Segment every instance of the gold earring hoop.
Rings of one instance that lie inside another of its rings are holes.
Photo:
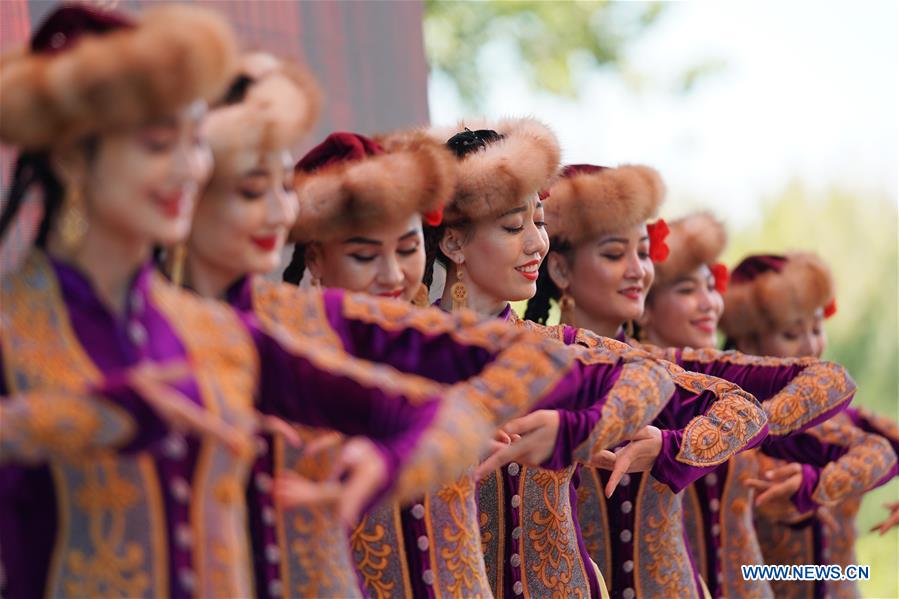
[[[176,286],[181,287],[184,282],[184,277],[187,249],[185,243],[178,243],[172,248],[169,263],[170,281]]]
[[[429,301],[429,289],[424,283],[420,283],[412,302],[416,307],[428,307],[430,302]]]
[[[574,299],[568,292],[566,288],[559,299],[560,316],[563,324],[574,325],[574,320],[575,318],[574,311],[576,304]]]
[[[78,185],[69,185],[66,191],[64,203],[62,212],[60,216],[57,229],[63,246],[68,250],[73,250],[80,246],[89,228],[89,224],[85,216],[83,196]]]

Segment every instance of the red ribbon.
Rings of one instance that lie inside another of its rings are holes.
[[[832,317],[837,311],[837,307],[835,297],[831,302],[826,305],[824,309],[824,315],[825,319]]]
[[[714,279],[715,288],[719,293],[724,294],[727,290],[729,279],[729,273],[726,265],[722,263],[716,263],[710,266],[710,269]]]
[[[649,254],[652,261],[656,263],[662,262],[669,256],[670,250],[665,240],[670,232],[668,225],[664,219],[658,219],[655,223],[647,224],[647,229],[650,242],[650,247]]]

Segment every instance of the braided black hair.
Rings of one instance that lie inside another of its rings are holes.
[[[65,198],[64,186],[52,168],[48,152],[22,152],[17,158],[14,169],[13,177],[0,218],[0,241],[5,238],[7,231],[14,221],[32,186],[37,185],[42,189],[43,215],[35,242],[38,247],[45,247],[49,233]]]
[[[551,301],[557,301],[561,296],[561,290],[556,286],[549,273],[549,261],[545,258],[540,266],[537,283],[537,289],[535,295],[528,300],[524,318],[536,322],[541,325],[545,325],[549,316]],[[551,251],[569,257],[573,246],[569,242],[551,238],[550,243]]]
[[[307,247],[306,244],[296,243],[294,249],[291,259],[283,274],[283,281],[295,285],[299,285],[303,277],[306,266],[305,256]]]

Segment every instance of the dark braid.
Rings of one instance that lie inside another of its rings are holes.
[[[540,266],[536,294],[528,300],[524,318],[542,325],[546,325],[550,309],[551,301],[557,301],[561,296],[561,291],[556,285],[549,274],[548,260],[544,259]],[[570,243],[553,238],[550,243],[551,251],[569,257],[572,248]]]
[[[0,218],[0,240],[4,239],[7,231],[14,221],[26,199],[29,189],[34,185],[41,186],[44,212],[35,241],[36,246],[45,247],[49,233],[64,200],[64,187],[52,169],[49,156],[46,152],[19,153],[15,166],[12,181]]]
[[[439,245],[445,231],[445,225],[441,224],[434,227],[425,225],[423,229],[424,244],[426,257],[425,266],[422,282],[430,289],[433,282],[434,262],[439,260],[445,267],[447,260],[440,248]]]
[[[296,242],[290,263],[286,268],[283,274],[283,281],[297,285],[299,285],[303,277],[306,265],[305,259],[306,249],[307,245]]]

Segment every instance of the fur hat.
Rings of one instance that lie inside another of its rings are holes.
[[[227,95],[231,96],[241,94],[239,98],[226,97],[223,103],[210,112],[204,124],[204,129],[215,159],[214,179],[222,174],[241,172],[253,166],[261,152],[291,149],[311,130],[319,112],[321,95],[318,86],[312,77],[297,64],[262,53],[253,53],[242,56],[239,72]]]
[[[657,171],[651,167],[640,165],[623,165],[615,168],[589,165],[568,165],[562,171],[559,177],[549,189],[549,196],[544,204],[546,225],[551,237],[576,244],[590,238],[645,222],[655,217],[665,196],[665,186]]]
[[[725,309],[720,326],[728,337],[734,339],[785,327],[799,318],[812,315],[816,310],[824,308],[826,317],[832,315],[835,310],[834,286],[830,270],[819,257],[811,253],[797,252],[784,255],[754,255],[743,260],[732,273],[731,284],[724,295]]]
[[[667,259],[655,265],[655,285],[662,285],[690,273],[702,265],[712,266],[717,263],[727,244],[727,233],[723,223],[707,212],[698,212],[668,223],[669,233],[666,242],[669,248],[669,253]]]
[[[546,125],[532,118],[506,119],[493,123],[478,121],[461,121],[453,128],[431,128],[427,134],[443,145],[458,133],[468,129],[493,130],[500,138],[482,145],[481,149],[467,153],[459,159],[458,179],[452,201],[446,208],[446,221],[475,220],[496,215],[516,206],[524,199],[539,193],[548,186],[558,169],[561,151],[555,135]]]
[[[236,66],[237,46],[231,27],[213,11],[195,6],[175,5],[151,8],[136,22],[116,13],[78,5],[69,5],[56,10],[35,33],[30,46],[2,55],[0,66],[0,141],[26,149],[42,149],[71,142],[90,134],[136,126],[169,114],[194,99],[213,99],[222,92]]]
[[[297,163],[294,182],[300,205],[299,215],[291,235],[291,240],[302,243],[342,238],[368,223],[407,218],[418,212],[432,225],[440,224],[444,204],[452,197],[456,175],[456,161],[448,148],[421,132],[414,131],[380,136],[372,139],[353,133],[340,132],[331,134]]]

